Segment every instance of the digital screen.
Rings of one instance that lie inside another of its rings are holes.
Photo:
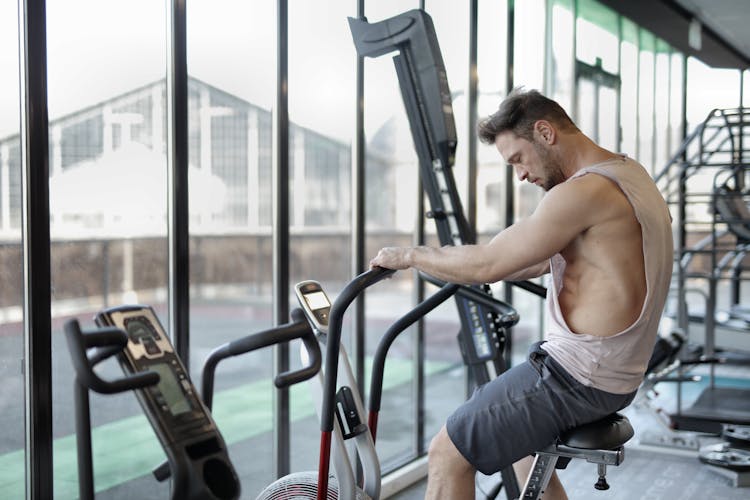
[[[308,294],[305,294],[304,297],[308,305],[312,310],[316,310],[324,308],[330,307],[330,304],[324,292],[320,291]]]
[[[125,327],[130,338],[135,342],[139,341],[144,338],[153,337],[152,329],[147,321],[142,318],[130,318],[125,320]]]
[[[160,376],[160,380],[157,386],[170,410],[171,414],[174,416],[191,411],[191,406],[176,376],[169,366],[163,363],[149,365],[148,369],[157,372]]]

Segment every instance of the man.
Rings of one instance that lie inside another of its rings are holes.
[[[514,90],[502,103],[498,111],[479,123],[479,136],[483,143],[493,144],[519,178],[540,186],[547,192],[533,214],[500,232],[487,244],[441,247],[383,248],[369,264],[392,269],[417,269],[446,281],[471,284],[529,279],[551,272],[547,301],[547,340],[531,347],[529,359],[481,387],[449,419],[430,444],[426,498],[442,499],[473,499],[475,470],[490,474],[513,464],[522,486],[531,465],[531,453],[553,442],[565,430],[603,417],[629,405],[642,379],[654,344],[671,277],[673,253],[670,216],[664,200],[646,170],[633,160],[602,148],[581,132],[558,104],[535,91]],[[545,493],[544,499],[568,498],[555,474]]]

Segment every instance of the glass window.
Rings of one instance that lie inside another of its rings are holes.
[[[516,2],[514,9],[514,43],[513,76],[514,86],[521,86],[527,89],[544,90],[545,44],[545,37],[540,35],[544,30],[546,15],[546,2],[542,0],[533,0],[525,2]],[[515,220],[528,216],[541,198],[541,194],[526,183],[516,183],[515,190]],[[528,29],[533,26],[541,28]]]
[[[576,0],[576,59],[575,64],[576,106],[574,117],[580,129],[595,142],[610,150],[617,150],[619,146],[618,105],[620,81],[619,74],[619,16],[613,11],[592,0]]]
[[[681,146],[683,141],[683,126],[682,122],[683,116],[683,95],[684,91],[683,84],[684,70],[685,72],[684,61],[685,59],[683,54],[676,52],[672,52],[670,56],[670,65],[671,69],[670,82],[670,145],[669,152],[670,158],[674,155]]]
[[[5,2],[0,4],[0,74],[6,75],[0,82],[0,188],[0,283],[4,283],[0,290],[0,375],[3,381],[3,391],[0,400],[0,418],[3,428],[0,438],[0,469],[10,481],[3,484],[3,493],[10,498],[23,498],[25,484],[24,380],[22,367],[24,354],[22,233],[20,225],[21,197],[19,63],[19,28],[17,2]]]
[[[598,141],[598,116],[596,102],[595,92],[597,92],[597,87],[592,79],[584,78],[579,78],[577,82],[577,92],[579,96],[577,102],[576,122],[581,131],[597,143]]]
[[[209,352],[220,345],[269,328],[274,324],[272,309],[272,110],[275,105],[276,64],[276,2],[223,1],[221,9],[209,0],[191,0],[186,4],[189,84],[188,108],[190,165],[189,169],[191,308],[190,313],[191,373],[194,381],[200,381],[202,366]],[[275,387],[272,381],[272,349],[268,348],[222,361],[216,372],[213,414],[229,449],[244,492],[254,496],[273,480],[273,403]],[[293,126],[290,135],[290,150],[294,151],[296,134]],[[262,455],[266,460],[250,459]]]
[[[671,89],[670,80],[671,75],[670,70],[670,59],[669,47],[662,41],[657,39],[655,74],[656,81],[660,83],[655,86],[655,152],[655,157],[654,172],[660,171],[665,165],[671,155],[669,136],[670,110],[670,106],[669,93]]]
[[[620,46],[621,54],[621,65],[620,69],[621,87],[620,121],[621,133],[621,142],[619,150],[634,158],[638,158],[638,111],[639,54],[638,28],[633,22],[621,17],[621,28],[622,38]]]
[[[104,307],[132,303],[152,304],[164,321],[167,277],[166,205],[166,159],[162,142],[166,23],[164,5],[143,0],[122,4],[84,0],[76,2],[47,2],[48,89],[50,130],[50,178],[52,310],[54,477],[55,499],[77,498],[72,366],[62,331],[63,320],[71,316],[79,318],[84,329],[94,326],[89,318]],[[126,488],[129,496],[168,495],[168,485],[154,481],[150,469],[165,456],[132,394],[102,396],[91,394],[95,486],[99,491]],[[102,365],[102,376],[109,378],[122,374],[113,359]],[[122,451],[137,448],[137,457]],[[138,26],[138,37],[133,37],[132,26]]]
[[[542,0],[533,0],[526,2],[515,2],[514,13],[514,51],[513,70],[514,86],[522,86],[528,89],[537,89],[544,92],[546,51],[544,31],[546,22],[546,2]],[[521,290],[515,289],[513,293],[513,305],[519,312],[522,320],[513,329],[513,363],[525,356],[530,344],[538,339],[541,333],[540,326],[540,317],[538,309],[539,298]],[[519,220],[531,214],[542,196],[542,191],[527,183],[515,182],[514,207],[514,220]],[[499,285],[494,287],[496,297],[504,297]]]
[[[416,202],[420,187],[418,183],[418,161],[393,62],[395,52],[374,59],[366,57],[364,65],[364,133],[366,144],[365,172],[366,200],[366,247],[370,258],[380,247],[412,245],[415,232],[415,222],[421,211]],[[384,372],[384,389],[376,444],[382,467],[386,472],[412,454],[417,422],[414,417],[416,401],[411,395],[414,369],[414,328],[402,333],[390,349]],[[411,309],[413,301],[413,281],[411,272],[398,272],[394,278],[380,283],[367,292],[365,356],[371,360],[377,346],[377,340],[394,321]],[[367,2],[365,14],[370,22],[376,22],[419,6],[419,2],[390,2]],[[426,228],[432,232],[431,222],[427,220]],[[428,13],[434,3],[427,2]],[[441,51],[446,51],[441,38]]]
[[[522,2],[515,2],[514,11],[514,20],[515,24],[514,35],[514,85],[542,91],[544,87],[545,38],[543,34],[545,25],[546,7],[544,0],[530,0]]]
[[[548,90],[552,98],[557,101],[572,117],[574,73],[574,39],[573,0],[555,0],[552,2],[550,47],[551,57],[551,63],[548,70],[551,76]]]
[[[442,426],[449,415],[465,398],[463,363],[456,337],[460,324],[455,302],[451,299],[429,315],[424,323],[425,348],[425,441],[423,445],[427,447],[430,440]],[[468,125],[469,39],[469,4],[447,0],[432,0],[427,3],[427,9],[433,19],[445,64],[450,88],[453,97],[453,108],[456,124],[458,143],[453,171],[458,192],[465,212],[468,198],[468,149],[469,133],[476,134]],[[425,226],[431,234],[436,226],[432,220],[427,220]],[[504,31],[494,27],[494,37],[504,37]],[[432,294],[437,290],[434,286],[426,285],[426,295]],[[495,86],[499,83],[497,77],[503,73],[493,75]],[[490,50],[497,50],[500,45],[494,42]],[[478,58],[483,44],[478,41]],[[497,9],[505,2],[498,2],[492,9]],[[485,12],[478,15],[478,27],[482,17]],[[459,25],[465,29],[456,29]],[[492,20],[497,24],[497,17]]]
[[[415,222],[424,210],[416,204],[421,187],[418,183],[418,161],[392,58],[396,53],[365,61],[365,136],[367,140],[366,170],[368,251],[374,252],[384,245],[410,245],[414,242]],[[415,337],[413,328],[400,336],[391,348],[385,370],[385,388],[379,422],[377,449],[386,471],[413,455],[417,420],[415,416],[416,400],[413,396]],[[433,20],[453,97],[459,148],[466,147],[466,105],[467,39],[454,29],[455,24],[468,26],[467,9],[444,2],[427,2],[426,8]],[[411,273],[398,273],[395,278],[381,284],[367,293],[367,331],[366,356],[374,355],[377,339],[399,317],[409,310],[414,302],[414,285]],[[432,360],[433,352],[426,352],[425,368],[426,413],[430,414],[439,408],[437,401],[455,392],[444,372],[445,358]],[[414,7],[391,2],[368,3],[367,17],[373,23]],[[426,347],[433,341],[439,342],[445,329],[431,327],[433,321],[442,321],[436,310],[428,318],[425,325]],[[465,148],[457,150],[455,174],[460,192],[465,192]],[[426,419],[425,435],[429,440],[436,430],[433,423],[442,424],[446,415],[439,413]],[[455,306],[446,303],[442,317],[457,324]],[[451,348],[447,350],[447,357],[456,360],[455,326],[449,335]],[[425,224],[429,244],[436,244],[434,222],[427,220]],[[462,400],[460,393],[456,404]]]
[[[332,301],[351,278],[351,145],[354,141],[356,102],[356,53],[346,17],[356,15],[353,5],[339,2],[324,9],[314,2],[296,2],[289,10],[289,114],[292,125],[290,148],[293,170],[290,174],[292,207],[292,223],[290,269],[292,285],[304,279],[320,281]],[[317,469],[320,428],[308,386],[292,388],[291,471]],[[352,333],[350,320],[344,323],[342,346],[350,346]],[[299,366],[299,347],[293,346],[290,350],[292,366]],[[368,320],[367,332],[373,340],[380,337]],[[292,298],[291,307],[297,307],[297,300]],[[355,362],[349,349],[352,367]]]
[[[739,89],[740,91],[739,71],[735,69],[711,68],[696,58],[689,57],[687,67],[687,104],[688,134],[704,121],[713,109],[737,108],[740,103]]]
[[[655,77],[654,69],[655,53],[655,37],[645,30],[641,29],[639,33],[640,45],[639,57],[638,108],[638,120],[639,128],[638,149],[635,159],[642,163],[649,172],[653,173],[655,168],[653,155],[654,151],[654,127]]]
[[[478,22],[477,59],[478,89],[477,116],[481,119],[495,112],[507,92],[507,12],[508,6],[506,1],[483,0],[478,3]],[[494,146],[477,142],[477,177],[476,181],[477,229],[479,239],[486,241],[502,229],[505,224],[505,164]]]
[[[617,73],[619,65],[618,56],[618,17],[617,13],[594,0],[577,0],[576,57],[579,61],[584,62],[591,66],[597,66],[610,73]]]
[[[453,110],[456,123],[457,137],[458,141],[455,158],[454,175],[460,196],[463,201],[467,200],[468,190],[467,146],[469,129],[467,124],[468,110],[467,90],[469,65],[469,6],[447,0],[432,0],[425,6],[432,17],[447,73],[449,85],[453,98]],[[454,29],[458,26],[465,26],[465,29]]]

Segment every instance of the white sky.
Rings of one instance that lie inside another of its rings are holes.
[[[166,62],[166,9],[164,1],[152,0],[47,0],[48,102],[50,119],[73,112],[164,77]],[[355,65],[356,57],[346,17],[357,14],[354,0],[332,0],[322,9],[320,1],[292,0],[289,6],[289,104],[291,121],[343,140],[351,140],[354,123]],[[190,75],[269,110],[274,105],[276,72],[275,0],[187,0],[188,70]],[[0,0],[0,86],[0,138],[18,131],[18,78],[17,1]],[[368,83],[390,93],[382,98],[400,100],[391,61],[386,64],[368,65]],[[378,3],[373,13],[377,19],[418,6],[418,2],[390,1]],[[372,106],[367,121],[382,124],[392,112],[391,106]]]
[[[48,57],[48,98],[51,120],[164,77],[166,61],[166,2],[157,0],[47,0]],[[289,5],[289,103],[291,120],[342,140],[351,140],[354,123],[354,70],[355,54],[346,18],[356,14],[355,0],[326,0],[324,9],[320,0],[290,0]],[[275,0],[187,0],[188,32],[188,71],[192,76],[270,110],[275,100]],[[19,120],[17,0],[0,0],[0,137],[17,133]],[[434,20],[453,92],[466,87],[468,9],[465,3],[448,0],[427,0],[427,8]],[[391,60],[386,57],[366,63],[367,94],[366,129],[372,133],[402,105]],[[703,117],[713,107],[736,106],[737,76],[700,70],[691,72],[690,121]],[[369,20],[374,21],[420,5],[417,0],[371,0],[366,7]],[[480,63],[493,27],[488,17],[500,15],[493,2],[480,1]],[[539,24],[531,30],[517,30],[517,49],[533,42],[524,35],[537,36]],[[516,3],[517,12],[539,0]],[[496,37],[504,36],[504,26],[498,21]],[[517,80],[520,66],[526,58],[517,56]],[[711,85],[699,84],[705,78]]]

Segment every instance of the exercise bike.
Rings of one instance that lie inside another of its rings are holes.
[[[168,461],[154,470],[155,479],[162,481],[171,478],[171,499],[176,500],[234,500],[240,497],[241,488],[236,471],[229,457],[226,444],[210,412],[211,401],[203,402],[152,308],[148,306],[133,305],[106,309],[96,316],[97,329],[83,331],[77,318],[66,322],[64,329],[76,376],[74,385],[79,494],[80,500],[92,500],[94,496],[89,390],[108,395],[133,390],[167,457]],[[279,374],[275,379],[276,386],[281,388],[309,379],[319,371],[321,360],[318,344],[302,312],[298,310],[292,314],[292,322],[254,335],[226,346],[225,352],[236,353],[246,352],[274,343],[301,339],[307,350],[309,363],[296,370]],[[96,365],[115,355],[126,376],[113,380],[105,380],[94,371]]]

